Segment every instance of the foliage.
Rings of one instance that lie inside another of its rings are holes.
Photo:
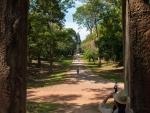
[[[76,21],[79,25],[83,25],[82,26],[87,28],[88,31],[89,29],[92,33],[92,29],[94,26],[92,15],[91,15],[89,10],[88,7],[87,8],[84,4],[83,6],[79,7],[76,12],[73,16],[74,16],[74,21]]]
[[[52,71],[53,62],[56,60],[59,60],[59,58],[64,57],[72,56],[76,48],[76,32],[72,29],[65,29],[63,26],[65,20],[64,19],[65,14],[68,8],[72,7],[73,3],[73,1],[71,0],[55,0],[57,1],[51,0],[31,0],[30,2],[28,22],[28,58],[30,59],[29,62],[32,59],[37,59],[40,65],[41,58],[42,59],[44,59],[49,60],[50,66],[50,71]]]
[[[121,63],[122,65],[123,57],[123,49],[122,34],[122,30],[121,5],[121,1],[119,0],[114,1],[106,0],[107,1],[99,0],[88,0],[86,1],[85,1],[84,5],[78,8],[74,15],[74,19],[78,24],[82,26],[87,27],[88,30],[91,31],[89,37],[88,35],[84,42],[83,40],[82,47],[86,55],[88,52],[88,55],[93,54],[93,51],[96,52],[97,52],[98,56],[99,58],[103,58],[106,60],[113,60]],[[96,49],[92,50],[94,49],[92,48],[98,48]],[[92,47],[90,46],[92,43]],[[91,28],[88,27],[90,26]],[[98,50],[96,51],[93,50]]]
[[[98,55],[98,49],[96,47],[95,42],[93,38],[94,37],[96,36],[93,34],[89,35],[88,35],[86,40],[83,41],[81,46],[83,49],[84,53],[84,57],[88,59],[89,59],[89,62],[92,58],[93,62],[96,58],[97,60]]]
[[[63,39],[58,41],[58,47],[56,51],[57,51],[57,55],[58,53],[60,57],[61,55],[65,57],[66,56],[68,55],[73,56],[74,52],[76,48],[76,40],[77,42],[76,37],[76,33],[73,29],[69,28],[68,29],[64,29],[62,32],[62,35]]]
[[[91,49],[87,49],[84,53],[84,57],[88,59],[89,59],[89,62],[92,58],[93,62],[97,57],[97,55],[96,51],[92,51]]]

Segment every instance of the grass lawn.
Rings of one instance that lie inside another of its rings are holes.
[[[92,70],[92,72],[107,80],[109,80],[113,82],[124,82],[123,71],[123,67],[118,67],[118,64],[117,63],[107,62],[102,62],[102,64],[100,68],[96,62],[95,64],[92,62],[88,62],[88,61],[84,59],[87,63],[86,62],[86,66]]]
[[[42,64],[41,68],[39,68],[33,67],[29,69],[28,75],[28,79],[27,84],[28,88],[33,88],[42,87],[46,86],[51,85],[59,84],[63,82],[67,79],[67,77],[65,73],[70,67],[72,63],[72,58],[68,58],[70,59],[67,59],[60,61],[54,63],[54,72],[50,74],[48,71],[48,63],[46,62],[42,62]]]
[[[27,113],[55,113],[55,111],[64,106],[60,104],[54,104],[56,103],[51,104],[53,103],[41,102],[42,103],[34,102],[27,102]]]

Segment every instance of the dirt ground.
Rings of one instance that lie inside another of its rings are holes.
[[[103,79],[98,76],[93,74],[85,65],[85,62],[81,60],[74,60],[72,66],[72,67],[67,73],[66,71],[66,76],[68,76],[68,78],[66,82],[58,85],[48,86],[40,88],[38,88],[28,89],[28,94],[27,99],[31,101],[40,102],[45,102],[58,103],[64,105],[64,107],[57,110],[55,113],[99,113],[98,109],[98,105],[105,97],[107,95],[111,92],[113,91],[113,89],[114,83],[111,82]],[[121,83],[120,82],[119,87],[123,87],[123,84]],[[79,67],[79,74],[77,74],[77,70]]]

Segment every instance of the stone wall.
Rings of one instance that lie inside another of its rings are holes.
[[[129,33],[130,51],[127,53],[125,54],[130,54],[130,72],[129,83],[130,91],[129,89],[130,94],[131,104],[131,108],[133,109],[134,113],[150,113],[150,5],[143,0],[130,0],[129,3],[128,10],[129,10],[128,14],[129,18]]]
[[[27,20],[28,4],[28,0],[0,0],[0,113],[25,113],[26,111],[26,64],[26,59],[27,53],[26,55],[27,47]]]

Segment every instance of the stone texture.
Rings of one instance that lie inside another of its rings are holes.
[[[27,39],[26,35],[27,27],[27,12],[28,0],[0,0],[0,113],[25,113],[26,109],[25,105],[26,97],[26,79],[25,75],[26,71],[26,45]]]
[[[150,89],[149,91],[150,85],[150,5],[149,5],[142,0],[131,0],[129,3],[129,26],[130,48],[131,57],[130,59],[131,67],[130,84],[131,91],[130,89],[131,102],[131,106],[134,112],[135,113],[150,113]]]

